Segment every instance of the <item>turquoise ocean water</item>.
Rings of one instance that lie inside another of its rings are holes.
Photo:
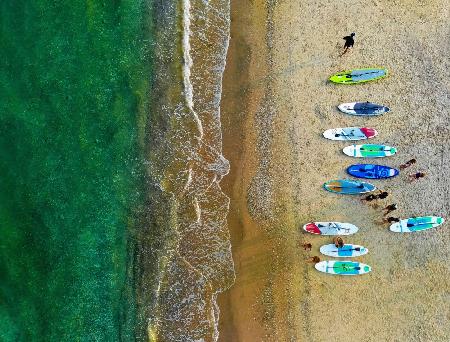
[[[228,171],[228,163],[221,154],[220,104],[221,82],[229,36],[229,0],[210,2],[192,0],[52,1],[4,0],[0,5],[0,341],[212,341],[217,339],[218,310],[215,300],[217,293],[229,287],[235,278],[226,220],[229,199],[220,191],[219,181]]]
[[[150,48],[151,32],[148,22],[150,14],[143,1],[14,1],[1,1],[0,119],[0,341],[103,341],[132,340],[135,335],[137,309],[132,277],[133,249],[132,237],[140,220],[145,188],[144,156],[145,148],[144,134],[150,105],[148,96],[151,78]]]

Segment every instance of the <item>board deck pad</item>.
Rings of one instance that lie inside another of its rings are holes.
[[[379,133],[375,129],[367,127],[346,127],[344,128],[335,128],[326,130],[323,134],[324,137],[331,140],[340,140],[349,141],[369,139],[374,137]]]
[[[408,233],[412,232],[416,232],[433,228],[439,226],[446,221],[441,217],[435,216],[423,216],[421,217],[414,217],[402,220],[391,225],[390,230],[394,232]]]
[[[354,225],[349,223],[333,222],[310,222],[303,225],[303,229],[307,232],[318,235],[350,235],[355,233],[360,229]]]
[[[329,79],[331,82],[341,84],[354,84],[366,82],[380,79],[386,77],[388,73],[387,69],[381,68],[361,68],[363,69],[344,70],[346,71],[339,72],[331,76]]]
[[[384,157],[391,156],[397,153],[397,148],[385,145],[371,144],[364,144],[362,145],[352,145],[348,146],[343,149],[344,154],[352,157],[361,158],[379,158]]]
[[[315,264],[315,268],[319,271],[330,274],[339,275],[358,275],[365,274],[371,272],[371,267],[366,264],[353,261],[331,261],[323,261]]]
[[[325,183],[324,186],[325,190],[336,193],[343,194],[351,194],[349,195],[360,194],[370,192],[376,190],[375,186],[369,183],[352,180],[343,179],[341,180],[331,180]]]
[[[344,103],[339,105],[338,108],[341,111],[347,114],[361,116],[376,116],[385,113],[389,112],[390,110],[389,108],[383,105],[378,104],[369,102],[354,102],[352,103]]]
[[[383,179],[397,176],[399,174],[399,170],[392,168],[388,166],[372,164],[355,164],[347,167],[347,172],[351,175],[355,177],[369,179]]]
[[[368,249],[363,246],[350,244],[346,244],[345,243],[343,247],[337,247],[333,244],[327,244],[329,245],[324,245],[320,247],[320,252],[325,255],[333,257],[355,257],[364,255],[368,253]]]

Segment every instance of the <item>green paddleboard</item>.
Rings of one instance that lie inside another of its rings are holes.
[[[334,83],[345,84],[354,84],[366,82],[380,79],[386,77],[388,73],[387,69],[381,68],[364,68],[362,69],[356,69],[343,71],[335,74],[330,77],[329,80]]]

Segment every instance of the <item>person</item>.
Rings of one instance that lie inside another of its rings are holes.
[[[386,215],[393,211],[398,209],[397,204],[391,204],[387,206],[383,209],[385,211],[384,215]]]
[[[385,191],[381,191],[380,193],[376,195],[374,194],[370,194],[367,196],[361,199],[363,201],[367,201],[369,202],[378,199],[385,199],[389,194],[389,193]]]
[[[354,43],[354,41],[355,33],[352,33],[348,36],[343,37],[343,38],[345,41],[343,54],[342,52],[341,56],[345,54],[348,50],[348,49],[353,47]]]
[[[369,195],[361,199],[362,201],[366,201],[369,202],[374,200],[377,199],[377,196],[373,194],[369,194]]]
[[[403,164],[398,167],[402,170],[416,163],[416,159],[414,158],[408,161],[404,164]]]
[[[313,256],[309,258],[305,261],[309,263],[315,263],[313,264],[320,262],[320,258],[317,256]]]
[[[377,199],[385,199],[389,194],[388,192],[384,191],[381,192],[381,193],[377,195]]]
[[[413,174],[411,174],[409,175],[410,179],[411,182],[420,178],[426,177],[424,176],[427,175],[423,172],[417,172]]]
[[[390,223],[399,222],[400,220],[399,218],[393,217],[386,217],[388,218],[384,218],[383,221],[385,223]]]
[[[307,250],[311,251],[312,247],[312,244],[310,243],[302,243],[301,246],[305,249],[303,250]]]
[[[335,246],[335,247],[340,248],[342,248],[344,246],[344,242],[342,238],[339,236],[337,236],[333,238],[333,242]]]

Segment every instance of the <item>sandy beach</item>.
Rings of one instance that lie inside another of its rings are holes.
[[[379,222],[382,216],[381,207],[397,202],[399,210],[392,215],[404,218],[422,215],[439,215],[449,219],[450,168],[449,137],[450,76],[449,1],[432,1],[417,3],[409,1],[334,2],[324,1],[243,1],[233,0],[231,36],[224,78],[221,116],[225,157],[230,161],[231,172],[220,183],[230,200],[229,228],[236,271],[236,283],[218,298],[220,313],[219,341],[331,341],[423,341],[447,341],[450,337],[450,324],[448,223],[437,229],[415,234],[395,234]],[[419,162],[393,179],[372,181],[378,188],[388,191],[391,195],[376,208],[360,202],[359,196],[340,196],[323,191],[322,184],[331,179],[346,178],[345,168],[353,163],[368,161],[345,156],[341,149],[349,143],[328,141],[321,136],[328,127],[367,126],[378,129],[379,135],[370,142],[398,147],[398,154],[375,162],[395,167],[414,157]],[[304,262],[309,256],[320,255],[318,247],[331,242],[329,238],[309,235],[300,230],[304,222],[321,221],[351,222],[361,228],[359,232],[345,241],[369,247],[369,254],[356,260],[372,265],[371,274],[355,277],[337,277],[317,272],[313,266]],[[331,74],[348,68],[384,66],[391,72],[388,78],[376,82],[352,86],[338,86],[326,81]],[[373,118],[360,118],[340,113],[336,107],[340,102],[369,101],[386,104],[392,112]],[[354,50],[341,57],[343,37],[356,31],[356,42]],[[408,173],[425,170],[427,178],[409,184]],[[313,243],[312,252],[306,252],[298,245],[303,242]]]

